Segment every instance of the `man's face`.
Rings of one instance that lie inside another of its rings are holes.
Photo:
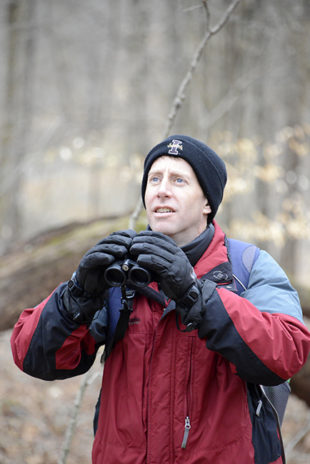
[[[181,158],[169,156],[161,156],[153,163],[149,172],[148,177],[145,195],[145,203],[147,216],[149,224],[152,230],[164,233],[174,239],[178,246],[182,246],[196,238],[206,227],[207,221],[207,216],[211,211],[206,199],[195,174],[189,163]]]

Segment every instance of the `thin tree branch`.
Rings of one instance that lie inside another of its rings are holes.
[[[135,229],[136,224],[143,208],[143,205],[141,197],[139,197],[135,208],[129,219],[129,228],[131,229]]]
[[[208,0],[202,0],[203,7],[205,11],[206,15],[206,30],[209,30],[210,18],[210,12],[208,4]]]
[[[211,31],[212,36],[213,35],[217,33],[223,28],[230,18],[230,17],[237,7],[241,1],[242,0],[234,0],[229,6],[219,22]]]
[[[77,421],[78,414],[82,403],[83,398],[87,388],[99,374],[98,372],[93,374],[89,370],[82,378],[78,392],[77,392],[73,407],[72,415],[66,431],[64,442],[62,448],[60,457],[57,464],[65,464],[70,451],[72,440],[75,432]]]
[[[187,72],[179,87],[171,107],[168,117],[166,128],[164,132],[164,138],[168,136],[174,124],[177,114],[181,107],[186,97],[186,91],[188,86],[192,79],[194,73],[200,60],[205,47],[210,38],[216,34],[223,28],[238,5],[242,0],[234,0],[229,6],[216,26],[212,30],[209,26],[210,20],[210,14],[207,3],[207,0],[201,0],[206,11],[207,19],[206,32],[195,52]],[[143,207],[142,201],[140,198],[137,203],[136,207],[129,220],[129,227],[134,229]]]
[[[241,0],[234,0],[227,9],[219,22],[213,29],[209,28],[210,16],[209,12],[207,15],[207,30],[203,38],[197,48],[193,58],[190,64],[189,69],[180,85],[170,111],[166,128],[164,135],[166,138],[168,136],[175,121],[176,116],[184,101],[186,97],[186,90],[188,86],[192,79],[194,73],[201,58],[204,49],[206,45],[210,38],[218,33],[225,25],[228,21],[233,12],[239,4]],[[208,9],[206,4],[205,8]],[[207,2],[203,2],[204,4]]]

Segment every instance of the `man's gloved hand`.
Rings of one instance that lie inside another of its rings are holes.
[[[189,331],[198,328],[198,333],[199,337],[204,338],[200,336],[205,332],[205,327],[202,331],[201,329],[203,325],[203,316],[207,309],[209,301],[212,297],[216,289],[216,283],[210,280],[207,280],[198,282],[199,292],[198,298],[190,308],[181,304],[176,307],[176,310],[180,316],[182,322],[186,327],[186,331]]]
[[[126,230],[113,233],[101,241],[87,252],[82,258],[76,272],[75,276],[78,286],[83,289],[86,293],[94,295],[102,293],[107,287],[104,278],[104,272],[108,266],[112,264],[117,259],[121,260],[128,254],[128,250],[132,243],[132,238],[137,234],[132,230]]]
[[[104,291],[108,288],[104,278],[104,272],[108,266],[112,264],[117,259],[119,260],[125,258],[132,243],[132,239],[137,233],[132,230],[123,230],[111,234],[89,250],[82,258],[78,267],[63,293],[63,301],[66,308],[71,317],[78,322],[85,323],[90,322],[96,311],[102,308],[104,301]]]
[[[130,250],[130,255],[135,258],[138,264],[151,272],[155,280],[157,280],[165,294],[170,298],[176,301],[177,303],[182,302],[186,305],[194,302],[198,297],[198,293],[197,279],[193,269],[186,255],[176,244],[173,239],[159,232],[147,231],[143,231],[134,237],[132,243]]]

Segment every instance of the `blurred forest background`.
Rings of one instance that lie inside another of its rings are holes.
[[[112,230],[128,226],[130,217],[138,206],[143,160],[150,148],[168,134],[185,133],[205,141],[225,159],[230,175],[223,204],[216,218],[229,236],[251,241],[268,250],[282,265],[300,292],[304,313],[310,318],[310,204],[310,0],[288,0],[115,0],[1,0],[0,5],[0,273],[0,331],[1,381],[0,460],[5,464],[50,464],[59,462],[61,444],[80,379],[48,384],[22,375],[12,363],[9,344],[10,331],[22,309],[36,304],[62,280],[68,279],[86,249]],[[284,430],[289,464],[310,462],[310,370],[308,364],[293,388]],[[88,463],[91,443],[91,419],[100,381],[96,380],[89,386],[73,448],[67,462]],[[142,228],[146,222],[142,211],[135,225]],[[207,37],[200,56],[195,55],[202,40]],[[189,85],[177,92],[187,75]]]

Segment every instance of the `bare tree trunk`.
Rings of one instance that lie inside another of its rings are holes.
[[[9,243],[19,239],[22,225],[21,215],[20,194],[22,185],[23,167],[23,162],[29,148],[32,114],[32,99],[34,55],[34,30],[33,23],[35,15],[36,0],[11,0],[7,6],[8,28],[8,44],[7,98],[6,104],[7,116],[2,144],[3,152],[2,167],[1,171],[2,177],[1,182],[2,190],[1,200],[2,234],[4,245],[7,248]]]
[[[18,73],[17,64],[17,52],[19,33],[17,26],[18,21],[21,15],[20,10],[21,8],[19,0],[12,0],[8,2],[6,14],[7,20],[7,68],[5,87],[5,120],[3,126],[3,133],[1,142],[2,148],[0,153],[1,165],[1,169],[0,173],[1,179],[0,204],[0,216],[2,220],[1,231],[2,242],[5,246],[12,232],[10,221],[6,221],[9,210],[8,200],[11,195],[7,193],[10,188],[11,178],[14,175],[15,169],[14,163],[12,163],[12,154],[16,120],[17,93],[17,77]]]

